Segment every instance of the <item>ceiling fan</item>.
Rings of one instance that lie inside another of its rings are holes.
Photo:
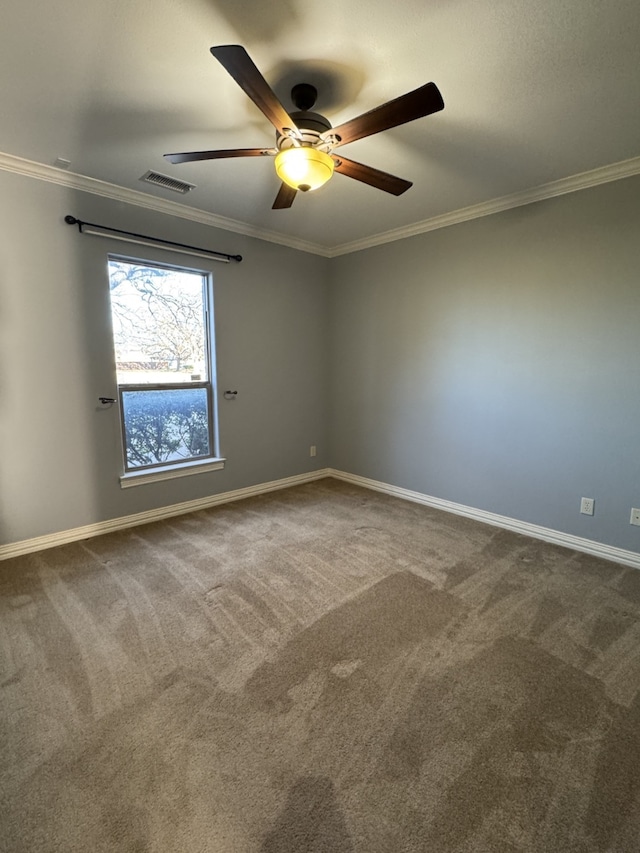
[[[334,171],[399,197],[412,186],[411,182],[333,153],[340,146],[434,113],[444,108],[444,102],[436,85],[431,82],[369,111],[334,128],[324,116],[311,111],[318,93],[313,85],[302,83],[293,87],[291,94],[296,110],[289,115],[242,45],[223,45],[211,47],[211,52],[277,130],[275,148],[231,149],[165,154],[165,158],[174,164],[203,160],[274,155],[276,172],[282,183],[272,208],[283,209],[291,207],[297,193],[316,189],[328,181]]]

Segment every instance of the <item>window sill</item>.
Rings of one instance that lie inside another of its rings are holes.
[[[134,471],[128,472],[120,477],[121,488],[127,488],[181,477],[196,474],[206,473],[211,471],[223,469],[226,460],[222,458],[216,458],[203,461],[197,461],[165,466],[161,468],[148,469],[143,471]]]

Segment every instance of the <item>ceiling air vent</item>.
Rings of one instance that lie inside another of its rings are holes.
[[[146,182],[183,194],[185,194],[195,188],[195,185],[150,170],[141,177],[140,180]]]

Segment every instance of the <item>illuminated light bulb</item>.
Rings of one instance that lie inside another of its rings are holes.
[[[330,179],[334,170],[334,162],[329,155],[315,148],[304,146],[280,151],[275,159],[275,168],[280,179],[290,187],[305,192],[317,189]]]

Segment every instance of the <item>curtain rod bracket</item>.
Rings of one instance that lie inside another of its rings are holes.
[[[64,220],[67,225],[78,225],[79,233],[93,234],[97,236],[113,237],[118,239],[143,245],[154,245],[160,248],[170,249],[185,254],[190,254],[226,262],[234,261],[239,263],[243,259],[241,255],[234,255],[191,246],[176,242],[148,236],[83,221],[71,215],[65,215]],[[83,226],[99,229],[99,231],[84,231]]]

